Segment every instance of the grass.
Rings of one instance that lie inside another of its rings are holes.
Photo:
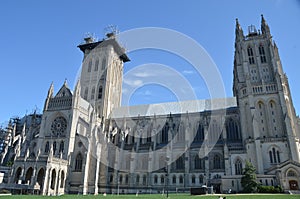
[[[137,196],[133,195],[108,195],[105,197],[102,195],[89,195],[85,196],[81,195],[73,195],[51,196],[45,196],[23,195],[1,196],[0,195],[0,199],[44,199],[49,198],[56,199],[54,198],[65,199],[99,199],[103,198],[108,199],[130,199],[134,198],[139,199],[165,199],[166,195],[162,196],[161,194],[151,194],[153,195],[145,194],[141,194]],[[300,195],[277,194],[237,194],[227,195],[223,194],[220,196],[226,196],[226,199],[299,199]],[[169,198],[172,199],[218,199],[219,195],[192,196],[188,194],[169,194]]]

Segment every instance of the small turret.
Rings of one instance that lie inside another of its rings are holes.
[[[262,14],[261,17],[261,30],[262,34],[267,36],[271,36],[270,31],[270,29],[263,16]]]

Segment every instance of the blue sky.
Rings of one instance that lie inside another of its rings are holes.
[[[300,85],[300,63],[298,59],[300,54],[300,1],[292,0],[288,1],[278,0],[253,0],[249,2],[236,0],[220,1],[215,0],[207,1],[163,1],[159,0],[145,1],[124,1],[118,0],[110,1],[88,0],[81,1],[69,0],[62,1],[56,0],[47,1],[31,0],[24,1],[10,0],[5,0],[0,2],[0,39],[1,43],[0,54],[0,86],[0,125],[14,116],[21,116],[31,113],[37,108],[41,113],[48,88],[53,80],[56,92],[67,78],[69,87],[73,88],[82,59],[82,54],[76,46],[81,43],[85,33],[89,32],[94,34],[100,39],[104,38],[105,28],[111,24],[116,25],[120,32],[135,28],[148,27],[159,27],[172,29],[180,32],[192,38],[202,45],[212,58],[220,71],[224,82],[227,96],[232,96],[232,81],[234,45],[235,18],[238,18],[245,34],[247,31],[247,27],[252,24],[259,28],[260,24],[260,15],[264,14],[274,39],[278,45],[283,67],[288,76],[294,103],[297,113],[300,114],[300,96],[297,85]],[[169,53],[152,50],[145,50],[129,53],[132,62],[125,64],[125,72],[137,65],[151,63],[159,63],[170,66],[181,73],[190,83],[196,91],[198,98],[206,98],[206,90],[201,77],[195,75],[186,61]],[[169,89],[154,85],[141,87],[131,96],[130,104],[153,103],[176,101],[176,98]]]

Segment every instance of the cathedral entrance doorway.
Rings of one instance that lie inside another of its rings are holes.
[[[298,184],[299,183],[295,180],[290,180],[289,182],[290,190],[298,190],[299,189]]]
[[[220,192],[221,194],[221,184],[217,183],[219,184],[212,184],[214,192],[219,194]]]
[[[43,188],[45,173],[45,172],[43,168],[41,168],[38,173],[37,177],[37,181],[40,187],[40,191],[42,192]]]
[[[25,178],[25,183],[29,185],[30,183],[31,185],[31,178],[33,174],[33,168],[31,167],[27,170]]]

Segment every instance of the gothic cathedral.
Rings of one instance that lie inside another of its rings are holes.
[[[257,179],[262,185],[276,186],[280,185],[285,190],[300,191],[300,120],[295,114],[287,77],[282,68],[277,46],[273,40],[268,25],[262,15],[260,30],[256,30],[255,26],[250,26],[246,35],[236,19],[234,63],[233,98],[226,98],[226,104],[216,110],[210,110],[204,107],[212,101],[218,103],[218,99],[175,102],[162,104],[165,108],[164,112],[143,114],[146,108],[154,110],[157,104],[121,107],[123,64],[130,61],[124,50],[117,41],[113,33],[107,34],[107,38],[97,42],[91,37],[85,38],[85,42],[77,47],[83,52],[82,70],[74,91],[69,88],[66,81],[55,95],[53,83],[49,88],[42,115],[34,113],[9,123],[1,147],[0,159],[3,182],[0,187],[19,193],[25,190],[45,195],[114,193],[162,193],[167,187],[171,191],[188,191],[191,187],[212,186],[215,192],[223,193],[229,190],[236,192],[242,192],[241,180],[243,168],[248,160],[256,167]],[[190,107],[180,112],[173,111],[175,106]],[[127,109],[131,109],[131,115],[125,114]]]

